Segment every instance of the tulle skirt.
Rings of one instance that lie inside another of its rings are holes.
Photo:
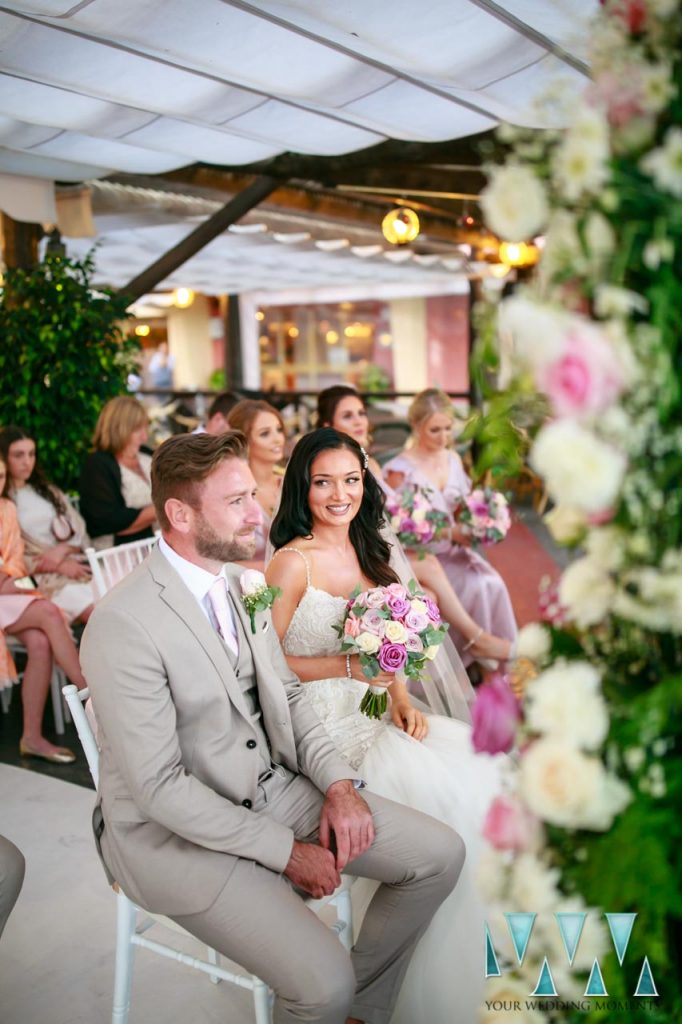
[[[456,889],[441,906],[418,945],[409,966],[390,1024],[475,1024],[483,995],[485,975],[484,906],[476,888],[475,871],[481,844],[481,830],[486,811],[494,796],[499,792],[506,758],[474,754],[470,727],[458,721],[431,716],[429,736],[420,743],[391,725],[381,731],[366,755],[359,772],[372,791],[428,814],[452,826],[463,838],[468,854]],[[352,887],[354,926],[358,927],[377,884],[359,878]]]

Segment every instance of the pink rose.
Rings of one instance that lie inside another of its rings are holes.
[[[360,632],[360,623],[358,619],[353,616],[349,616],[345,621],[344,626],[344,634],[354,638],[358,636]]]
[[[420,653],[424,652],[424,646],[420,637],[415,633],[409,632],[405,642],[406,649],[411,652]]]
[[[382,616],[377,609],[369,608],[363,615],[360,621],[361,630],[369,632],[379,637],[383,637],[385,630],[386,621]]]
[[[411,609],[410,603],[405,597],[396,595],[391,595],[388,600],[387,603],[394,619],[402,619]]]
[[[403,598],[407,597],[407,589],[402,584],[398,583],[390,583],[385,589],[388,593],[397,596],[403,597]]]
[[[377,588],[367,592],[363,595],[364,599],[362,602],[368,609],[381,609],[386,602],[385,594],[381,588]]]
[[[494,799],[488,810],[483,827],[483,835],[495,848],[521,852],[536,848],[541,838],[541,827],[539,821],[529,810],[517,796],[509,794],[501,794]]]
[[[407,650],[405,646],[401,644],[389,643],[384,643],[379,651],[378,660],[381,669],[388,673],[394,673],[402,669],[407,661]]]
[[[429,618],[427,614],[410,609],[406,615],[404,621],[408,630],[416,632],[420,632],[426,629],[429,625]]]
[[[509,686],[506,677],[499,673],[495,673],[488,682],[478,688],[472,711],[472,740],[474,748],[477,752],[486,752],[492,754],[509,751],[513,745],[517,726],[521,718],[520,707]]]
[[[441,621],[441,617],[439,609],[436,603],[431,598],[423,597],[422,600],[426,606],[428,618],[434,623],[438,623]]]
[[[623,389],[624,383],[622,371],[612,345],[599,329],[592,325],[576,323],[565,336],[563,353],[557,360],[539,368],[537,379],[538,386],[549,398],[557,416],[569,416],[577,414],[595,414],[603,411],[615,401]]]

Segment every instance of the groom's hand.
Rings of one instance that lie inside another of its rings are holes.
[[[327,790],[321,813],[319,829],[319,838],[321,846],[327,850],[331,849],[332,833],[336,849],[335,861],[337,870],[341,872],[347,864],[369,849],[374,839],[374,827],[371,812],[367,804],[355,788],[351,780],[342,780],[331,785]]]
[[[326,895],[331,895],[340,884],[341,879],[335,865],[333,854],[329,851],[316,844],[294,841],[292,852],[284,873],[294,885],[311,895],[314,899],[319,899]]]

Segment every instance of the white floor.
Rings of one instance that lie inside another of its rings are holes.
[[[98,1024],[110,1021],[115,931],[115,899],[107,884],[95,850],[89,823],[94,797],[92,791],[36,773],[0,764],[0,830],[23,851],[27,864],[24,887],[0,941],[0,1019],[3,1024]],[[136,955],[130,1024],[214,1024],[253,1024],[251,994],[226,983],[215,985],[199,973],[140,949]],[[187,944],[186,950],[194,955],[204,955],[199,944]],[[158,931],[159,940],[167,942],[171,933]]]

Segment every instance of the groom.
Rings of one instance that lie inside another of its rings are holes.
[[[241,433],[173,436],[156,451],[152,465],[153,499],[163,536],[147,560],[98,603],[85,631],[81,648],[82,666],[92,692],[99,726],[100,782],[94,822],[100,852],[108,873],[138,905],[171,917],[204,942],[263,979],[276,992],[275,1019],[280,1024],[309,1021],[339,1024],[345,1021],[387,1022],[415,943],[459,876],[465,851],[458,835],[434,819],[357,789],[361,783],[335,749],[284,658],[268,614],[257,614],[254,634],[240,595],[239,567],[224,563],[252,556],[261,515]],[[333,892],[347,864],[351,873],[381,881],[350,958],[331,930],[306,908],[300,892],[318,897]]]

